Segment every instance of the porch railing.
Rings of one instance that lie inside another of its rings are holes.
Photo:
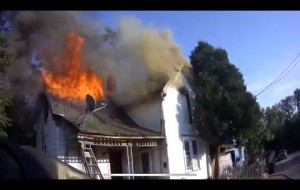
[[[171,176],[182,177],[183,180],[185,176],[186,177],[194,177],[198,175],[196,174],[103,174],[104,176],[113,177],[129,177],[129,179],[134,179],[130,177],[138,177],[135,179],[147,179],[144,177],[147,177],[149,179],[160,179],[160,177],[169,177]]]

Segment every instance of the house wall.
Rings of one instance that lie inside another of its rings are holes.
[[[193,125],[189,123],[189,116],[187,103],[186,96],[182,94],[174,87],[168,87],[165,92],[166,94],[162,103],[166,138],[167,146],[168,163],[169,169],[170,174],[174,174],[193,173],[198,175],[196,176],[188,176],[184,177],[180,176],[171,176],[170,179],[204,179],[209,177],[210,172],[208,161],[208,149],[207,145],[203,141],[199,139],[197,131]],[[186,169],[185,154],[184,145],[184,141],[190,141],[192,140],[196,140],[198,145],[199,156],[198,160],[200,164],[200,168],[194,171],[189,171]],[[188,91],[192,89],[189,86],[183,77],[184,84]],[[193,107],[193,103],[192,99],[193,95],[190,91],[190,100],[191,108]]]
[[[138,125],[150,130],[157,132],[160,132],[160,122],[161,114],[160,116],[161,104],[161,99],[160,95],[155,95],[157,96],[152,97],[151,101],[132,107],[126,110],[128,114]]]
[[[209,151],[208,146],[206,143],[199,139],[197,130],[189,121],[188,103],[185,95],[180,93],[178,89],[174,87],[167,87],[165,92],[166,94],[164,100],[158,95],[149,101],[126,110],[134,121],[135,120],[140,126],[160,133],[161,123],[161,110],[163,110],[163,116],[166,139],[165,141],[152,151],[153,168],[152,173],[168,173],[172,174],[181,173],[196,173],[198,177],[169,177],[172,179],[178,179],[185,178],[190,179],[195,178],[200,179],[209,178],[211,171],[209,161]],[[198,144],[200,168],[194,172],[187,171],[185,164],[184,140],[197,140]],[[194,93],[184,77],[182,79],[185,87],[189,93],[190,104],[191,110],[194,105],[193,99]]]
[[[44,112],[42,112],[39,119],[35,129],[36,131],[36,147],[39,151],[40,150],[44,151],[44,147],[43,142],[44,133],[46,125],[46,123],[44,119],[46,113]]]
[[[82,163],[82,160],[80,150],[80,146],[78,143],[78,146],[69,147],[67,150],[67,155],[66,153],[67,159],[63,160],[61,157],[60,160],[65,162],[68,163],[68,164],[76,169],[81,171],[85,173],[85,169]]]
[[[93,151],[97,160],[98,166],[105,179],[110,179],[111,177],[105,174],[109,174],[111,173],[110,168],[109,154],[108,153],[107,148],[103,147],[95,146],[91,148],[93,148]],[[80,150],[80,146],[78,145],[79,146],[75,146],[67,148],[68,150],[66,157],[61,157],[60,155],[59,159],[64,162],[78,170],[79,170],[85,173],[85,168],[82,162],[81,154]]]
[[[44,141],[45,147],[44,151],[50,155],[54,157],[63,156],[65,156],[65,147],[59,147],[59,144],[65,144],[64,141],[64,139],[59,139],[58,136],[61,137],[62,129],[57,127],[56,123],[54,122],[52,114],[49,114],[47,120],[46,124],[42,132],[44,137],[43,139]],[[60,150],[60,154],[59,152]]]
[[[220,172],[221,172],[227,167],[228,167],[232,168],[233,166],[232,157],[231,159],[231,154],[230,152],[219,156],[219,164]]]
[[[41,150],[42,150],[52,156],[57,158],[59,156],[65,156],[67,155],[66,148],[67,146],[78,143],[77,140],[77,133],[71,127],[67,127],[68,123],[64,120],[57,117],[56,121],[54,118],[55,116],[49,113],[46,124],[43,128],[42,130],[39,130],[38,139],[43,139],[39,140],[38,144],[42,143],[42,141],[44,141],[44,148],[41,147],[41,145],[37,145],[37,147],[42,148]]]

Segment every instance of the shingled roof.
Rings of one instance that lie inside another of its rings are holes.
[[[147,129],[141,127],[134,122],[121,107],[117,106],[110,98],[105,98],[106,107],[95,112],[87,114],[84,120],[85,112],[85,103],[76,103],[76,104],[63,100],[57,98],[52,96],[48,96],[48,101],[51,107],[52,113],[58,115],[62,117],[71,123],[76,127],[82,132],[92,133],[99,135],[115,136],[134,137],[159,137],[163,138],[160,134]]]

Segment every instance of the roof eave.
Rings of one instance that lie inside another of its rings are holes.
[[[165,137],[163,136],[127,136],[121,135],[123,136],[111,135],[105,135],[97,133],[93,133],[84,131],[81,130],[78,135],[78,136],[82,135],[83,136],[90,136],[99,138],[103,138],[120,139],[133,139],[131,140],[138,139],[136,140],[145,139],[165,139]]]

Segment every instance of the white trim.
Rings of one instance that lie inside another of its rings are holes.
[[[198,138],[194,137],[195,138],[182,138],[183,152],[184,158],[185,172],[193,172],[199,170],[201,170],[200,153],[200,143]],[[192,169],[188,169],[187,166],[186,154],[185,147],[185,142],[188,142],[190,155],[191,155]],[[193,141],[195,141],[196,142],[197,154],[196,156],[194,155],[193,146]],[[195,162],[197,162],[197,166],[199,167],[195,167],[194,161]]]
[[[183,152],[184,158],[185,172],[192,172],[193,171],[193,162],[192,155],[189,156],[191,156],[192,168],[192,169],[188,169],[187,165],[186,152],[185,147],[185,143],[188,142],[189,146],[190,149],[190,140],[183,139],[183,144],[182,142],[183,146]],[[191,150],[189,150],[189,151],[191,155]]]
[[[180,135],[182,139],[186,139],[190,138],[195,139],[199,139],[200,138],[199,135],[194,135],[186,134],[182,134]]]
[[[104,176],[196,176],[199,174],[101,174]]]
[[[199,147],[200,147],[198,138],[197,140],[191,140],[191,142],[190,146],[192,146],[192,150],[193,158],[192,157],[193,163],[193,171],[195,171],[201,169],[200,162],[200,151]],[[196,143],[197,154],[195,157],[194,152],[193,145],[193,141],[197,142]],[[197,167],[194,168],[194,161],[198,162],[197,163]]]

